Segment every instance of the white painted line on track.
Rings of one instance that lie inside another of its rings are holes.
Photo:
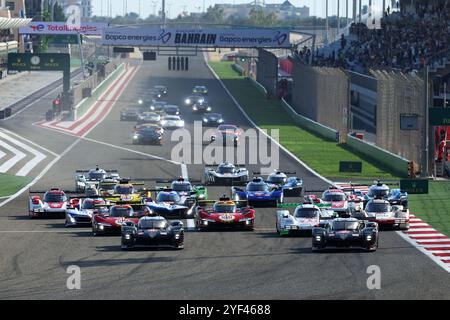
[[[15,148],[2,140],[0,140],[0,146],[14,154],[14,156],[5,162],[0,166],[0,173],[5,173],[9,171],[13,166],[24,158],[26,157],[25,153]]]
[[[47,157],[42,153],[33,148],[26,144],[18,140],[11,137],[0,131],[0,137],[1,137],[11,142],[21,148],[25,150],[34,155],[34,157],[23,166],[16,174],[18,176],[25,176],[36,166],[43,160]]]
[[[73,229],[64,229],[60,230],[0,230],[0,234],[13,234],[20,233],[18,234],[27,233],[71,233],[75,230]],[[81,229],[80,229],[78,230],[83,230]]]
[[[20,139],[34,146],[43,150],[44,151],[49,153],[54,156],[58,156],[58,154],[49,149],[42,146],[22,136],[18,135],[18,134],[3,128],[1,128],[1,130],[9,135],[15,136],[15,137]]]
[[[182,177],[186,180],[190,179],[189,178],[188,176],[188,172],[187,165],[184,163],[182,163],[181,166]]]
[[[193,230],[197,229],[195,227],[195,219],[186,219],[186,228],[189,230]]]
[[[227,88],[220,78],[215,72],[209,65],[207,61],[206,53],[204,51],[204,61],[207,67],[221,85],[222,87],[234,103],[251,125],[268,138],[291,157],[293,159],[310,172],[314,175],[328,184],[334,185],[334,182],[324,177],[314,170],[307,165],[286,148],[278,142],[276,141],[255,123],[248,115],[239,103]]]

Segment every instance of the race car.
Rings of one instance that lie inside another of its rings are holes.
[[[156,184],[170,183],[170,187],[168,186],[159,186],[155,189],[158,191],[165,191],[170,190],[175,192],[181,197],[190,197],[195,200],[204,200],[208,199],[208,195],[207,188],[201,185],[193,185],[196,181],[192,180],[192,181],[187,180],[182,177],[177,178],[179,179],[173,180],[156,180]],[[198,181],[199,183],[202,181]]]
[[[144,188],[139,189],[135,187],[140,185],[142,186],[145,184],[142,182],[133,182],[127,179],[121,179],[118,184],[115,185],[113,194],[109,195],[104,195],[105,200],[126,202],[135,204],[144,203],[149,198],[151,198],[151,192]]]
[[[410,214],[408,209],[400,205],[396,205],[392,206],[388,200],[380,199],[373,199],[369,200],[365,207],[365,212],[367,213],[369,221],[373,221],[378,223],[380,227],[389,227],[396,228],[402,230],[408,230],[410,225]]]
[[[159,113],[163,113],[165,105],[167,105],[167,102],[163,101],[153,101],[150,106],[149,108],[150,110],[148,111],[151,111]]]
[[[168,95],[168,91],[166,86],[160,85],[156,85],[152,88],[155,90],[159,91],[162,96],[166,96]]]
[[[120,180],[114,177],[109,176],[104,179],[100,181],[99,181],[97,189],[99,197],[100,196],[111,196],[114,194],[114,190],[115,186],[120,183],[119,182]]]
[[[142,216],[152,215],[151,210],[145,205],[117,204],[109,206],[101,206],[101,210],[99,210],[92,216],[92,235],[94,236],[111,234],[112,235],[116,235],[120,234],[122,226],[128,222],[137,223]]]
[[[336,213],[328,208],[327,206],[310,204],[299,204],[295,209],[292,215],[290,214],[289,210],[278,210],[276,217],[276,227],[277,233],[281,236],[288,236],[296,234],[311,234],[313,227],[318,226],[320,222],[328,219],[332,219],[337,217]]]
[[[388,201],[393,205],[400,205],[406,208],[408,207],[408,196],[407,192],[401,192],[400,189],[393,189],[391,190],[387,184],[384,184],[379,181],[377,183],[369,187],[368,193],[365,196],[366,202],[372,199],[384,199]]]
[[[161,121],[161,125],[163,128],[164,129],[176,129],[183,128],[185,123],[178,115],[166,115],[165,117],[164,115]]]
[[[206,97],[200,94],[194,94],[189,96],[184,99],[184,105],[190,107],[197,103],[201,104],[207,102],[207,101]]]
[[[180,111],[178,106],[174,105],[171,105],[167,104],[169,105],[165,105],[163,110],[166,115],[180,115]]]
[[[53,188],[47,191],[36,191],[29,190],[29,202],[28,209],[30,218],[37,218],[46,214],[50,214],[59,216],[64,217],[66,213],[67,208],[71,205],[68,197],[66,194],[66,192],[58,188]],[[36,194],[43,194],[42,198]]]
[[[122,110],[120,113],[120,120],[123,121],[137,121],[138,119],[139,114],[139,110],[135,108],[129,108]]]
[[[212,110],[212,108],[209,103],[205,102],[200,103],[198,102],[192,105],[192,112],[195,113],[200,113],[211,112]]]
[[[221,124],[225,121],[224,120],[221,114],[217,113],[205,113],[202,120],[203,126],[216,126]]]
[[[137,125],[148,124],[160,124],[161,119],[161,115],[157,113],[153,112],[146,111],[139,114],[137,121]]]
[[[294,177],[288,177],[289,174],[295,174],[295,172],[284,172],[276,170],[267,177],[266,182],[273,188],[282,188],[285,197],[301,197],[304,191],[302,178]],[[253,172],[253,174],[261,174],[258,172]]]
[[[155,124],[143,124],[145,125],[140,125],[135,128],[132,139],[132,144],[151,144],[162,145],[163,141],[163,129],[159,126]]]
[[[237,201],[242,200],[247,200],[250,206],[272,206],[276,207],[278,204],[283,203],[283,190],[279,188],[272,189],[261,177],[256,177],[251,181],[247,183],[245,189],[233,186],[231,189],[233,199]]]
[[[106,203],[103,199],[99,198],[77,198],[72,200],[77,200],[76,204],[72,203],[72,206],[66,210],[66,214],[65,227],[73,227],[91,225],[94,212],[98,210],[100,205],[106,205]]]
[[[234,125],[222,124],[217,127],[216,132],[211,135],[210,140],[211,143],[217,141],[222,141],[223,145],[225,145],[228,143],[232,144],[235,146],[237,146],[239,142],[241,134],[241,132],[238,127]]]
[[[136,224],[128,223],[122,227],[121,236],[121,250],[129,250],[138,247],[168,247],[176,249],[184,249],[184,234],[183,223],[180,221],[168,221],[164,218],[160,216],[147,216],[139,219],[139,220]]]
[[[149,90],[149,94],[153,99],[157,100],[161,99],[163,95],[159,89],[153,88]]]
[[[206,95],[208,94],[208,90],[206,86],[205,86],[197,85],[199,86],[195,86],[192,91],[193,94],[197,94]]]
[[[347,196],[342,190],[333,188],[331,188],[323,192],[321,200],[322,203],[331,205],[331,209],[339,213],[347,213],[349,204]]]
[[[146,204],[155,214],[168,218],[178,217],[179,218],[188,218],[193,217],[194,212],[193,211],[196,201],[195,197],[191,196],[189,192],[187,195],[180,196],[177,192],[170,189],[164,189],[159,191],[156,197],[156,201],[147,201]]]
[[[367,251],[375,251],[378,247],[379,235],[377,223],[355,219],[356,218],[339,218],[323,223],[318,227],[314,227],[312,230],[312,250],[317,251],[329,249],[361,249]]]
[[[229,198],[224,197],[219,199],[219,201],[199,201],[196,210],[195,221],[197,230],[202,231],[202,230],[221,229],[229,229],[254,230],[255,215],[255,211],[253,208],[246,206],[239,206],[236,202],[229,199]],[[212,206],[208,207],[211,202]]]
[[[245,167],[225,162],[220,164],[215,168],[210,167],[206,167],[204,173],[204,179],[206,185],[219,185],[223,186],[244,185],[248,183],[249,179],[249,172]]]
[[[103,169],[96,165],[96,168],[88,170],[76,170],[75,180],[75,184],[76,192],[84,192],[87,187],[92,186],[97,187],[99,182],[104,179],[109,175],[117,179],[120,179],[118,172],[118,170],[112,169]]]

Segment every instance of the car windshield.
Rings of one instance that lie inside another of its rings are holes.
[[[228,131],[230,130],[235,131],[237,128],[235,126],[229,125],[220,125],[218,128],[219,131]]]
[[[140,220],[138,224],[139,229],[163,229],[167,228],[168,224],[166,220],[150,220],[144,219],[146,220]]]
[[[263,192],[268,190],[268,188],[266,184],[256,183],[250,183],[247,187],[247,191],[253,192],[258,191]]]
[[[131,207],[111,207],[109,215],[112,217],[131,217],[135,216],[134,211]]]
[[[134,193],[134,188],[132,186],[128,186],[119,185],[115,186],[115,193],[118,194],[125,194],[125,195]]]
[[[327,193],[326,195],[325,193],[323,200],[328,202],[332,202],[345,201],[345,194],[335,193]]]
[[[214,208],[213,208],[215,213],[234,213],[236,210],[236,205],[232,204],[216,204],[218,203],[214,204]]]
[[[318,216],[319,210],[312,208],[297,208],[295,212],[295,217],[300,218],[315,218]]]
[[[114,183],[106,182],[104,183],[99,183],[99,189],[104,190],[110,190],[114,189],[115,184]]]
[[[44,201],[47,202],[63,202],[67,201],[67,197],[65,194],[53,193],[47,193],[44,198]]]
[[[269,176],[268,178],[268,182],[275,184],[281,184],[285,183],[286,179],[286,177],[278,176],[272,175],[274,176]]]
[[[191,191],[191,184],[188,182],[182,182],[184,183],[177,182],[173,182],[172,185],[172,190],[178,192],[182,191],[187,192]]]
[[[335,231],[343,231],[347,230],[352,231],[358,230],[359,226],[359,222],[357,221],[333,221],[331,225],[331,229]]]
[[[83,204],[82,208],[85,209],[94,209],[94,201],[89,199],[88,199],[84,201]]]
[[[218,169],[218,173],[223,174],[229,173],[233,173],[234,169],[234,167],[230,166],[219,166]]]
[[[160,202],[172,202],[176,203],[180,201],[180,196],[176,193],[159,193],[157,196],[157,201]]]
[[[371,192],[372,196],[375,197],[384,197],[388,196],[389,192],[389,190],[387,189],[372,189]]]
[[[378,212],[380,213],[384,212],[388,212],[390,207],[388,203],[379,203],[369,202],[366,207],[366,211],[369,212]]]
[[[180,117],[178,116],[166,116],[162,119],[165,121],[179,121],[180,119]]]
[[[92,171],[90,172],[89,173],[89,179],[92,180],[97,180],[104,179],[106,175],[106,173],[98,171]]]

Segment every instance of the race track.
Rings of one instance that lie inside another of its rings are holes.
[[[185,250],[141,250],[123,253],[120,249],[120,237],[92,237],[89,228],[65,229],[63,220],[57,219],[28,220],[26,192],[0,208],[0,299],[77,299],[359,299],[435,299],[450,298],[450,275],[394,232],[382,231],[379,250],[374,253],[357,252],[311,253],[311,238],[279,238],[275,233],[275,209],[257,209],[256,228],[255,232],[185,232]],[[166,59],[140,64],[137,72],[108,116],[84,138],[66,135],[34,126],[48,108],[47,99],[39,101],[16,117],[2,123],[4,127],[58,154],[66,152],[36,184],[32,189],[47,189],[51,187],[74,189],[74,169],[87,169],[99,164],[106,168],[117,168],[123,177],[172,179],[182,175],[181,165],[153,157],[170,159],[172,147],[175,143],[170,141],[170,134],[164,137],[164,147],[131,145],[131,132],[134,122],[119,122],[119,112],[146,95],[148,89],[157,84],[167,85],[169,90],[168,101],[179,105],[195,84],[208,85],[210,100],[214,108],[228,120],[246,130],[250,125],[199,56],[190,60],[190,71],[167,71]],[[296,171],[308,189],[323,189],[329,186],[285,153],[280,153],[280,165],[283,170]],[[66,286],[66,268],[71,265],[80,266],[82,274],[81,290],[68,290]],[[368,276],[366,269],[374,264],[381,268],[381,290],[368,290],[366,283]],[[189,179],[202,179],[203,165],[186,165]],[[192,115],[189,109],[181,110],[191,133],[193,121],[201,119],[200,115]],[[228,187],[208,187],[211,199],[230,192]],[[55,157],[50,155],[44,164],[30,173],[35,176]],[[249,170],[259,170],[261,165],[248,165]],[[129,61],[135,66],[139,61]]]

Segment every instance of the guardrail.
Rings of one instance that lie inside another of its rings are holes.
[[[351,150],[355,152],[363,155],[369,158],[373,161],[389,169],[393,172],[401,177],[408,177],[408,168],[409,160],[392,153],[377,146],[352,136],[348,134],[347,139],[347,145]]]
[[[339,132],[336,130],[328,127],[324,125],[310,119],[299,114],[282,98],[282,105],[287,113],[290,115],[293,120],[298,126],[316,134],[326,139],[327,140],[339,142]]]
[[[240,76],[243,76],[245,71],[243,68],[235,63],[233,64],[232,65],[233,70],[237,72]]]
[[[104,80],[93,90],[91,96],[82,100],[78,105],[74,107],[74,111],[75,119],[76,120],[83,116],[92,104],[92,102],[97,100],[98,98],[103,92],[121,73],[126,64],[122,63]]]
[[[262,94],[267,97],[268,97],[268,93],[265,87],[263,86],[258,82],[254,79],[250,77],[247,77],[247,78],[254,87]]]

